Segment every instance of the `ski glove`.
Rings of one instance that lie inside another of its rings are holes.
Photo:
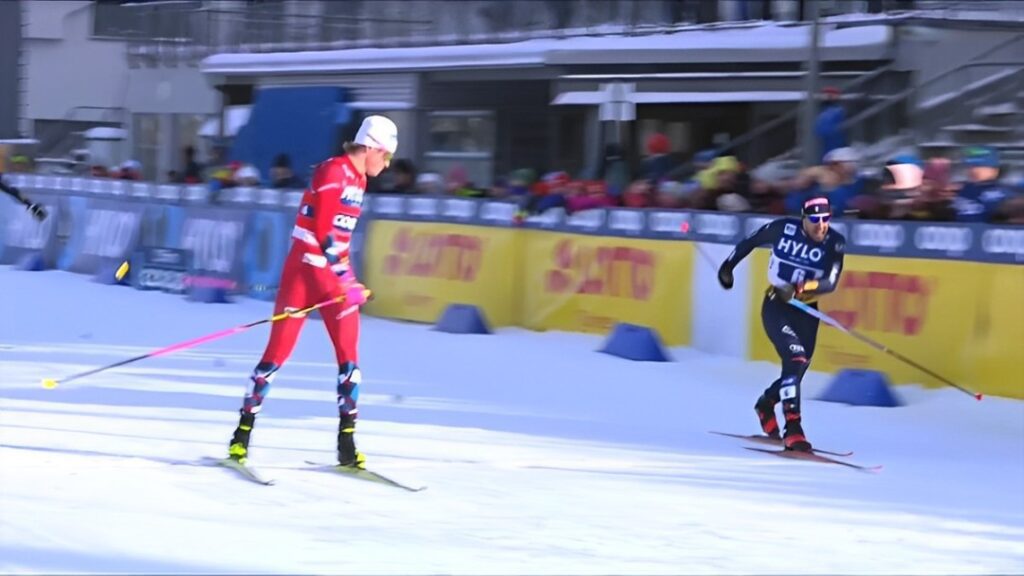
[[[353,272],[350,270],[341,276],[341,286],[344,297],[344,304],[347,306],[361,306],[367,302],[370,292],[364,285],[357,280]]]
[[[41,205],[37,203],[32,203],[27,206],[27,209],[36,220],[41,222],[46,219],[47,215],[45,208]]]
[[[718,270],[718,281],[724,289],[729,290],[733,287],[734,281],[733,272],[731,266],[728,265],[728,262],[724,262]]]

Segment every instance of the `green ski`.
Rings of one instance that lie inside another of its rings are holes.
[[[203,457],[202,462],[208,465],[221,466],[236,471],[239,475],[248,480],[259,484],[269,486],[274,484],[273,480],[265,479],[257,473],[255,469],[247,465],[230,458],[225,458]]]
[[[305,463],[314,466],[319,470],[336,473],[341,475],[363,480],[391,486],[412,492],[417,492],[427,489],[426,485],[417,487],[405,484],[374,471],[345,466],[325,464],[309,461]]]

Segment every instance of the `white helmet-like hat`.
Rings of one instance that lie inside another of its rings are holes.
[[[372,148],[382,149],[392,154],[396,152],[398,144],[398,130],[396,124],[387,117],[379,115],[371,115],[364,119],[353,141],[354,143]]]

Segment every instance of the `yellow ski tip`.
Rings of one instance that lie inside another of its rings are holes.
[[[115,273],[115,277],[118,281],[122,280],[129,270],[129,261],[124,261],[119,267]]]
[[[58,384],[56,380],[52,379],[43,379],[42,384],[43,388],[52,389],[56,388]]]

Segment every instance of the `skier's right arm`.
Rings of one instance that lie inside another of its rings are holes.
[[[322,257],[323,266],[315,266],[318,283],[334,296],[340,296],[343,290],[338,276],[331,268],[334,260],[329,252],[334,241],[331,231],[334,227],[334,218],[340,205],[340,196],[345,184],[345,173],[334,163],[325,163],[318,166],[311,179],[310,185],[314,192],[313,206],[315,225],[314,232],[319,249],[317,256]],[[315,250],[316,248],[310,246],[306,249]]]
[[[752,250],[760,246],[773,243],[783,226],[783,220],[779,219],[764,225],[756,231],[739,242],[727,259],[723,262],[718,271],[718,280],[724,289],[731,289],[734,283],[733,270]]]

